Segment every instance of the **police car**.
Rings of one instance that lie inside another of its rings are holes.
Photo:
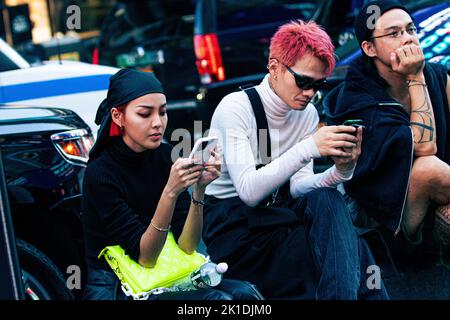
[[[117,72],[117,68],[70,61],[48,61],[36,66],[32,66],[4,41],[0,38],[0,104],[16,104],[31,106],[40,106],[66,108],[76,112],[91,129],[95,137],[98,127],[94,122],[97,107],[106,96],[110,76]]]

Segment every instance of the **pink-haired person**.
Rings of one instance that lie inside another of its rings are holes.
[[[337,186],[351,178],[360,153],[362,130],[349,126],[325,126],[318,129],[319,119],[318,112],[310,102],[335,67],[334,48],[328,34],[314,22],[306,23],[298,20],[282,25],[271,39],[267,68],[268,73],[260,84],[252,88],[229,94],[222,99],[213,116],[209,135],[217,135],[223,152],[221,176],[210,184],[206,190],[203,238],[213,261],[226,261],[230,267],[227,276],[254,282],[267,299],[389,299],[381,278],[373,286],[367,268],[376,263],[367,245],[354,228],[351,215]],[[313,174],[313,159],[329,155],[336,163],[323,173]]]

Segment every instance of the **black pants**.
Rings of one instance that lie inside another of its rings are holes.
[[[255,286],[248,282],[239,280],[223,279],[220,285],[214,288],[208,289],[201,289],[193,291],[177,292],[169,292],[158,295],[151,295],[148,300],[262,300],[264,299]],[[83,296],[83,300],[127,300],[131,299],[125,295],[121,289],[120,283],[115,274],[109,271],[98,269],[90,269],[88,273],[88,281]]]
[[[377,266],[365,241],[360,237],[353,225],[350,213],[342,196],[335,188],[319,188],[289,203],[287,208],[252,208],[243,203],[238,197],[226,199],[206,197],[204,233],[203,237],[212,260],[228,262],[229,268],[225,276],[249,281],[257,285],[266,298],[271,299],[389,299],[384,285],[380,278],[380,287],[373,288],[367,285],[369,266]]]

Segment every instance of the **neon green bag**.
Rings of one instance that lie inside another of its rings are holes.
[[[147,299],[150,294],[157,294],[163,292],[162,288],[170,287],[174,282],[188,275],[195,270],[208,261],[206,257],[199,253],[195,252],[190,255],[186,254],[182,249],[180,249],[175,241],[173,234],[169,232],[162,250],[158,258],[156,265],[152,268],[147,268],[142,266],[130,258],[119,245],[105,247],[99,255],[98,258],[104,257],[122,284],[122,289],[127,296],[131,296],[135,299]]]

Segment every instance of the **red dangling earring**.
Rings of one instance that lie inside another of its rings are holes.
[[[123,131],[125,129],[121,126],[119,127],[113,120],[110,127],[110,137],[121,136],[123,135]]]

